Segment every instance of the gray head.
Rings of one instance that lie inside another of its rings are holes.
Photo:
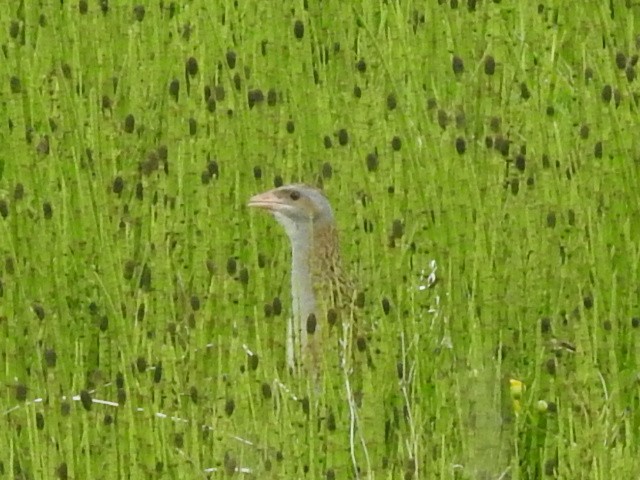
[[[283,225],[288,235],[292,240],[302,234],[308,234],[319,228],[329,226],[334,224],[333,210],[322,190],[303,184],[292,184],[279,187],[256,195],[250,198],[247,206],[260,208],[268,211],[273,214],[277,221]]]

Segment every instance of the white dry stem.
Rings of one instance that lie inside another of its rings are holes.
[[[356,456],[356,430],[358,435],[366,461],[368,476],[370,476],[371,470],[371,465],[367,445],[359,422],[356,403],[353,394],[350,381],[350,369],[347,360],[349,356],[349,340],[351,337],[351,322],[343,322],[343,338],[339,341],[340,349],[340,362],[344,377],[346,396],[347,403],[349,407],[350,422],[349,433],[350,454],[354,471],[355,478],[360,478]]]

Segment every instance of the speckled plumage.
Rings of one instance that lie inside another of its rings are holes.
[[[292,253],[291,285],[292,295],[292,321],[289,327],[287,345],[287,362],[290,368],[306,363],[314,369],[321,363],[324,345],[329,335],[331,327],[327,322],[327,316],[332,316],[329,311],[338,312],[343,320],[351,321],[354,288],[342,272],[338,234],[332,209],[326,196],[318,189],[302,184],[295,184],[280,187],[254,196],[249,200],[249,206],[268,210],[284,228],[291,243]]]

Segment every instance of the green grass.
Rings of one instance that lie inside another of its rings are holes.
[[[192,478],[230,476],[260,478],[355,478],[352,453],[362,478],[489,479],[637,478],[640,437],[640,220],[637,57],[640,52],[639,6],[618,0],[597,3],[480,1],[420,2],[205,2],[145,2],[144,11],[130,3],[81,2],[4,2],[0,10],[2,57],[0,149],[0,355],[3,388],[0,397],[0,476],[10,478]],[[375,371],[365,372],[353,446],[349,434],[351,415],[342,375],[329,374],[319,386],[285,371],[284,332],[289,309],[288,244],[278,225],[265,215],[249,214],[245,200],[281,181],[322,182],[336,210],[348,269],[367,293],[362,319],[371,326]],[[511,397],[510,378],[526,386],[519,398]],[[495,71],[487,74],[487,57],[495,58]],[[264,100],[249,107],[259,90]],[[296,39],[296,20],[305,28]]]

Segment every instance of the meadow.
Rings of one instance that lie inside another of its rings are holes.
[[[637,78],[640,36],[640,3],[620,0],[593,2],[482,0],[268,2],[208,1],[43,0],[0,4],[0,372],[0,477],[16,479],[182,479],[227,477],[265,479],[640,479],[640,82]],[[374,366],[365,371],[357,404],[348,401],[343,377],[328,377],[319,385],[285,368],[284,331],[290,309],[289,246],[282,230],[270,217],[245,207],[249,196],[290,181],[322,186],[336,211],[347,271],[366,293],[360,314],[369,327]]]

